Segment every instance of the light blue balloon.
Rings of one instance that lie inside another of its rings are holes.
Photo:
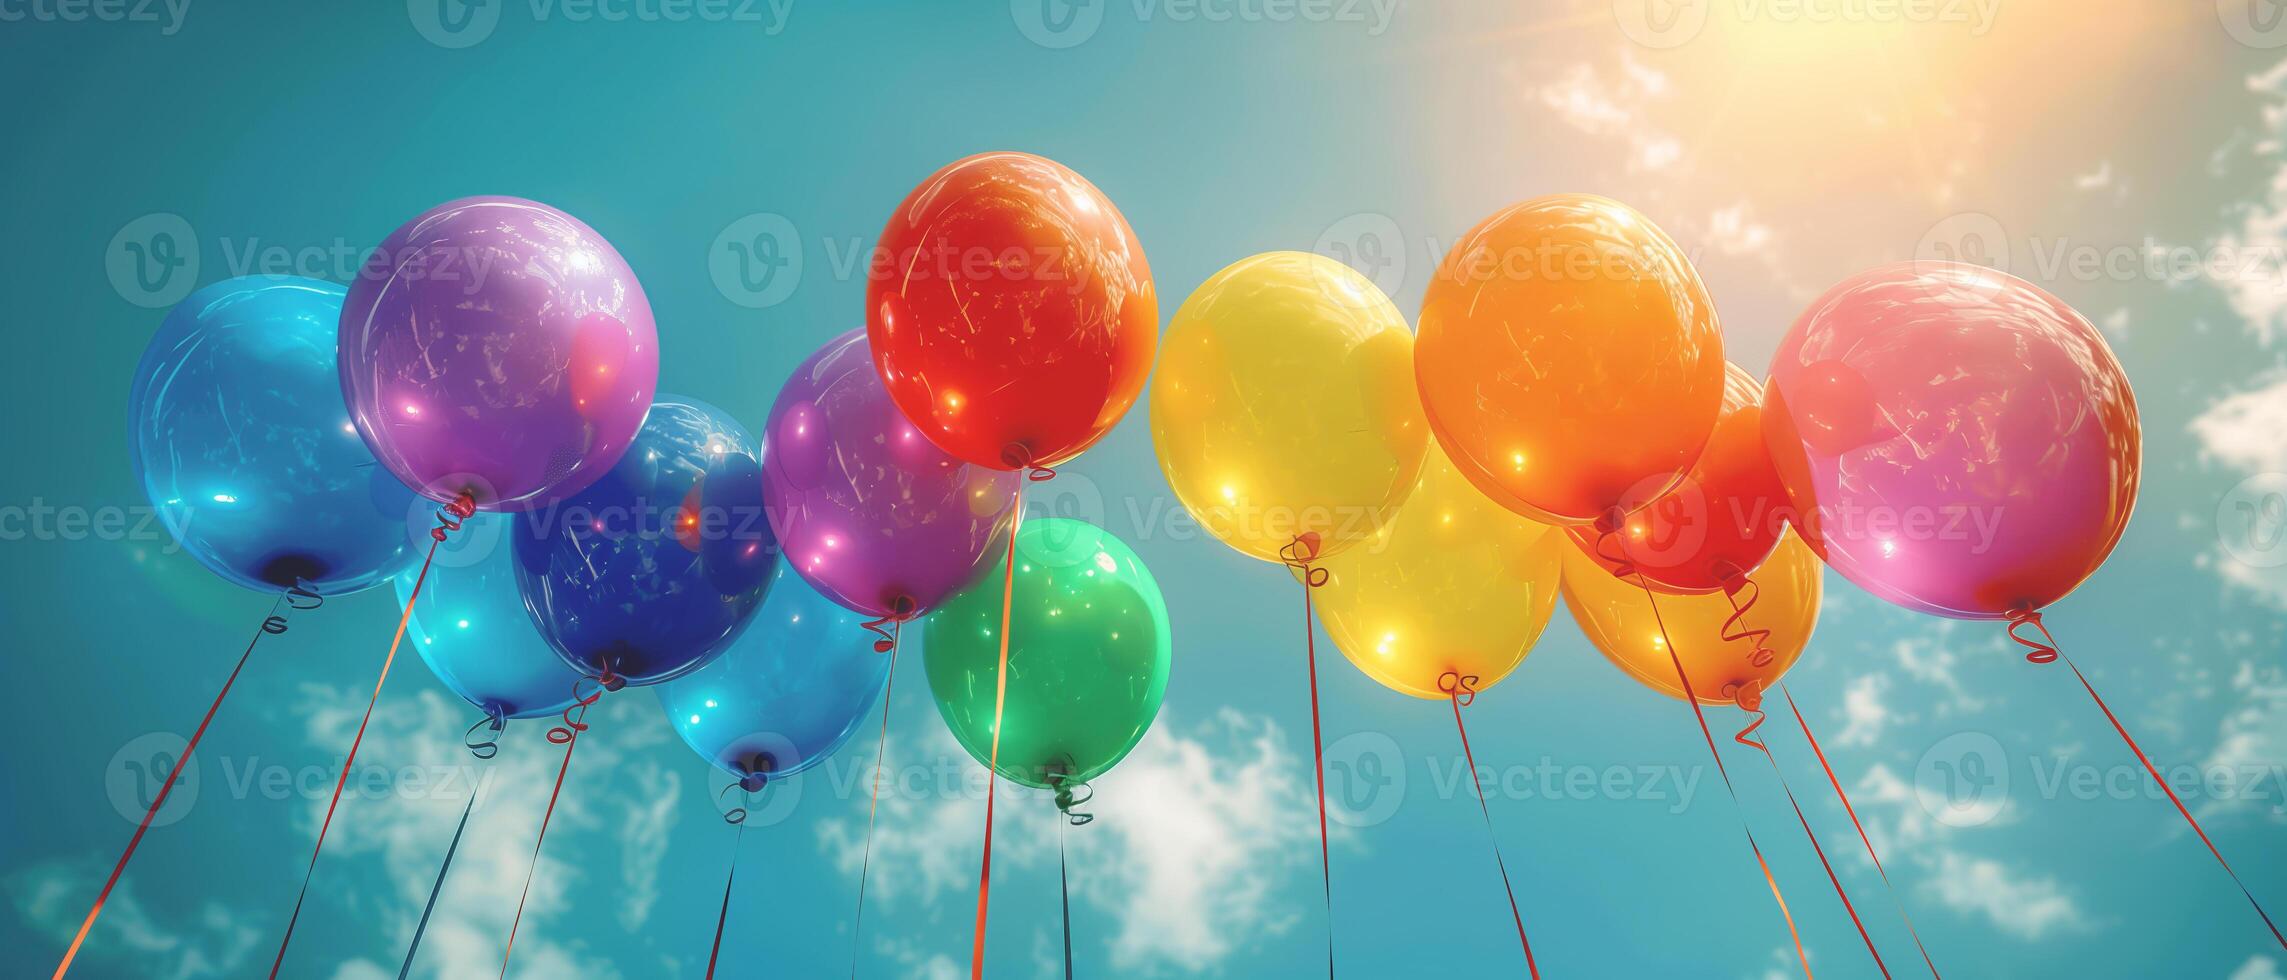
[[[581,675],[564,662],[540,633],[519,593],[511,538],[517,525],[511,516],[480,512],[465,520],[461,529],[440,546],[413,610],[408,631],[419,654],[444,685],[487,714],[507,718],[539,717],[561,712],[574,701],[573,687]],[[409,569],[392,580],[400,606],[410,600],[418,569]]]
[[[201,564],[237,585],[272,592],[301,584],[323,595],[347,594],[376,585],[417,558],[406,524],[415,498],[377,462],[352,424],[342,394],[335,353],[343,287],[286,275],[228,279],[194,291],[167,315],[137,366],[130,402],[131,438],[136,474],[167,529]]]
[[[857,730],[889,679],[890,655],[873,651],[874,634],[862,627],[867,618],[827,600],[780,562],[763,605],[747,629],[712,663],[656,688],[672,725],[695,752],[740,779],[759,774],[775,780],[809,769],[835,752]]]

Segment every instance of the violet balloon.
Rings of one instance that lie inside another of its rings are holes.
[[[797,367],[778,395],[766,425],[765,498],[772,525],[794,570],[810,585],[845,608],[877,617],[908,618],[920,615],[980,578],[1007,544],[1019,474],[967,464],[937,448],[904,418],[879,378],[862,328],[838,336]]]
[[[1998,619],[2048,606],[2078,586],[2105,560],[2123,532],[2138,490],[2141,428],[2130,383],[2100,334],[2082,315],[2036,286],[1993,270],[1955,263],[1918,262],[1881,267],[1852,277],[1825,293],[1802,315],[1779,346],[1766,387],[1765,437],[1806,540],[1829,565],[1866,590],[1906,608],[1960,619]]]
[[[440,502],[469,492],[484,510],[525,511],[574,494],[607,472],[636,435],[653,398],[658,362],[655,327],[645,294],[631,270],[607,241],[579,220],[544,204],[508,197],[472,197],[441,204],[397,229],[373,252],[348,292],[339,328],[340,378],[356,427],[381,463],[407,485]]]

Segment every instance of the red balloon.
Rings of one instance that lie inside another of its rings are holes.
[[[1683,481],[1627,516],[1619,537],[1628,559],[1655,589],[1673,593],[1707,593],[1737,587],[1774,552],[1787,519],[1788,498],[1762,436],[1761,386],[1744,370],[1728,362],[1721,413],[1706,448]],[[1585,525],[1566,528],[1578,547],[1608,571],[1617,571],[1617,564],[1596,551],[1597,530]]]
[[[1109,431],[1139,396],[1153,363],[1159,329],[1155,289],[1142,247],[1112,201],[1080,175],[1048,159],[1014,151],[969,156],[940,170],[911,191],[886,224],[869,271],[867,335],[877,369],[897,407],[935,446],[967,462],[1002,469],[1052,466],[1078,455]]]

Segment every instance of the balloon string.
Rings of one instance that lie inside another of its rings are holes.
[[[529,895],[530,886],[536,874],[538,858],[563,787],[578,737],[590,727],[583,721],[587,710],[599,701],[605,692],[616,688],[622,682],[607,663],[603,663],[601,677],[593,678],[582,676],[573,683],[574,702],[563,711],[564,725],[551,728],[547,734],[549,743],[565,745],[565,749],[535,841],[527,873],[512,920],[511,929],[505,944],[500,976],[504,978],[507,974],[515,940]]]
[[[344,761],[305,872],[305,876],[269,973],[270,980],[275,980],[281,968],[307,895],[309,884],[361,744],[407,629],[411,614],[440,545],[476,510],[473,496],[465,492],[434,514],[438,525],[430,529],[431,543],[404,605],[400,620],[376,681],[368,704]]]
[[[1059,857],[1060,906],[1062,915],[1063,951],[1066,980],[1073,980],[1074,974],[1071,921],[1069,905],[1069,873],[1068,869],[1067,828],[1060,824],[1058,829]]]
[[[2287,937],[2238,875],[2178,795],[2085,676],[2069,658],[2063,656],[2037,611],[2021,607],[2008,614],[2010,638],[2035,649],[2025,657],[2030,663],[2045,664],[2062,659],[2125,743],[2132,751],[2227,874],[2262,920],[2282,949],[2287,949]],[[2037,642],[2019,634],[2019,627],[2029,626],[2040,633],[2041,640]]]
[[[714,977],[722,938],[727,920],[727,911],[732,893],[740,847],[743,840],[744,823],[740,821],[731,821],[736,828],[730,869],[727,878],[705,976],[709,980]]]
[[[899,638],[902,620],[893,620],[890,653],[891,659],[882,697],[882,711],[877,739],[877,756],[869,791],[868,818],[856,912],[853,928],[853,945],[850,976],[855,980],[862,941],[863,914],[870,871],[870,859],[877,813],[882,770],[884,765]]]
[[[472,792],[468,803],[451,840],[432,887],[432,891],[421,915],[403,961],[398,980],[407,980],[427,925],[433,912],[467,826],[476,800],[476,794]]]
[[[1331,906],[1331,875],[1327,828],[1325,780],[1319,693],[1315,663],[1315,623],[1313,591],[1328,581],[1330,572],[1313,564],[1319,554],[1320,538],[1316,532],[1306,532],[1295,537],[1280,552],[1282,562],[1290,568],[1299,570],[1304,588],[1306,653],[1312,720],[1315,783],[1322,858],[1322,886],[1328,926],[1328,966],[1330,979],[1335,974],[1334,929]]]
[[[1754,724],[1740,734],[1738,741],[1757,749],[1765,757],[1780,785],[1832,886],[1885,980],[1892,976],[1826,855],[1774,756],[1764,743],[1746,737],[1748,733],[1761,724],[1765,716],[1761,707],[1763,695],[1761,680],[1749,682],[1738,690],[1736,697],[1738,706],[1755,716]]]
[[[1623,578],[1633,575],[1646,596],[1661,636],[1661,645],[1667,650],[1684,692],[1684,698],[1692,710],[1726,789],[1740,815],[1745,836],[1787,925],[1806,979],[1810,980],[1812,973],[1798,930],[1778,884],[1749,826],[1698,699],[1666,628],[1656,598],[1645,577],[1635,572],[1633,564],[1627,560],[1624,551],[1616,558],[1606,552],[1607,543],[1618,544],[1616,530],[1621,524],[1616,510],[1597,523],[1596,553],[1611,560],[1615,576]]]
[[[1013,492],[1013,511],[1009,541],[1005,557],[1003,591],[1003,608],[1001,617],[993,731],[988,766],[988,795],[972,953],[971,980],[981,980],[983,973],[998,766],[998,752],[1005,707],[1008,668],[1010,619],[1013,602],[1013,579],[1016,557],[1016,540],[1023,518],[1023,482]],[[1030,477],[1035,481],[1048,478],[1037,474],[1044,472],[1053,475],[1052,471],[1036,470]]]
[[[1723,591],[1733,610],[1721,627],[1721,638],[1726,642],[1748,641],[1753,645],[1747,659],[1754,668],[1766,668],[1776,659],[1776,652],[1767,645],[1774,632],[1767,628],[1748,628],[1744,621],[1759,599],[1759,586],[1751,578],[1744,576],[1726,577]]]
[[[1479,678],[1473,675],[1463,675],[1448,670],[1439,680],[1439,689],[1448,694],[1453,708],[1457,730],[1470,771],[1471,785],[1479,801],[1496,861],[1511,908],[1513,918],[1531,977],[1538,979],[1537,963],[1531,950],[1510,876],[1505,867],[1505,863],[1474,762],[1473,753],[1460,708],[1473,703]]]
[[[64,977],[155,817],[169,797],[172,788],[263,636],[283,634],[288,628],[287,618],[278,613],[279,606],[292,600],[291,609],[314,609],[322,604],[322,598],[302,584],[298,584],[276,598],[261,624],[174,762],[63,956],[53,977],[59,980]]]
[[[464,735],[464,744],[475,758],[489,761],[497,755],[498,741],[505,729],[506,715],[497,707],[487,709],[486,716],[471,725]]]
[[[1824,754],[1822,747],[1808,726],[1806,718],[1782,683],[1781,690],[1802,731],[1846,811],[1869,856],[1899,912],[1908,930],[1933,977],[1938,977],[1939,973],[1934,963],[1888,877],[1885,869],[1839,780]]]

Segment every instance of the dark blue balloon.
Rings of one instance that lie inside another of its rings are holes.
[[[540,717],[560,712],[574,701],[573,687],[580,675],[564,662],[539,632],[519,593],[511,540],[516,523],[508,516],[479,512],[464,521],[462,529],[440,546],[413,609],[408,631],[420,656],[444,685],[488,715],[510,718]],[[417,570],[409,569],[392,580],[400,606],[411,600]]]
[[[779,550],[764,509],[759,444],[724,412],[687,398],[655,401],[634,443],[606,475],[562,504],[518,514],[514,547],[520,591],[541,631],[562,658],[590,676],[601,676],[604,665],[629,685],[653,684],[688,672],[720,653],[747,623],[771,584]]]
[[[349,420],[336,365],[336,342],[344,289],[330,283],[284,275],[228,279],[194,291],[168,314],[138,364],[130,400],[131,437],[137,476],[169,531],[201,564],[238,585],[269,592],[301,583],[321,594],[338,595],[368,589],[418,558],[405,522],[413,510],[413,494],[380,467]]]
[[[874,635],[862,626],[868,617],[833,603],[783,567],[753,625],[715,662],[658,688],[660,699],[674,727],[698,754],[734,776],[762,775],[774,779],[809,769],[835,752],[859,726],[888,680],[891,658],[873,649]]]

